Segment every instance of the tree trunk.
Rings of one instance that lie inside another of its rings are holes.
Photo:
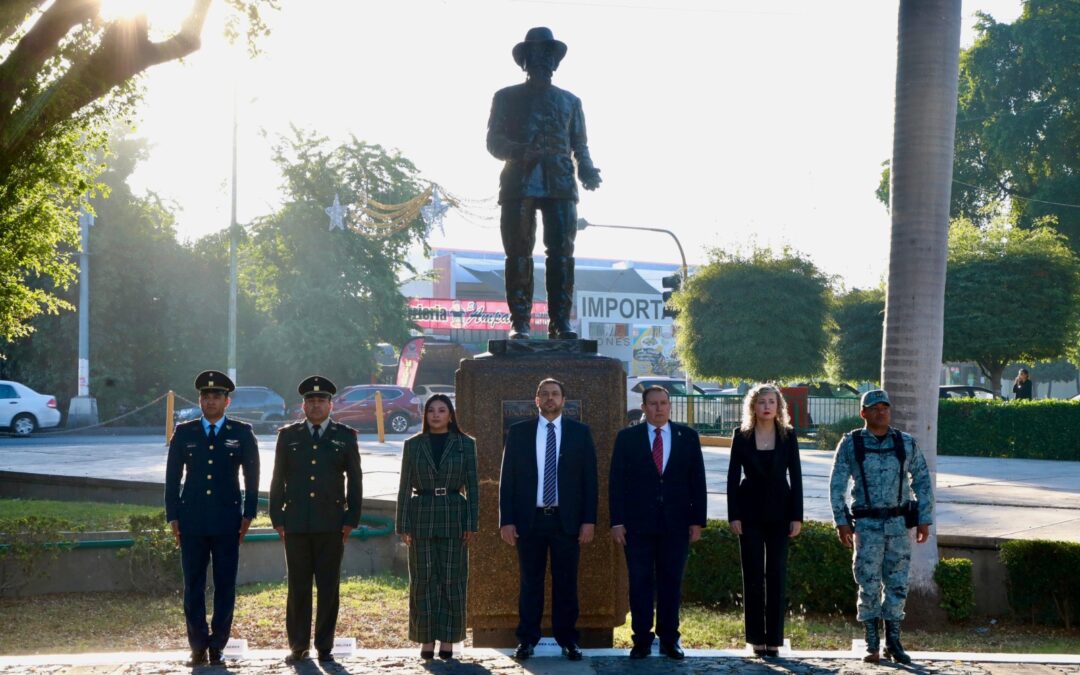
[[[891,244],[883,343],[882,384],[891,396],[894,425],[912,434],[922,449],[936,483],[938,386],[941,365],[948,226],[956,119],[961,0],[900,0],[893,153],[891,165]],[[937,559],[936,524],[927,543],[914,547],[910,578],[910,598],[921,609],[935,607],[936,587],[932,578]]]

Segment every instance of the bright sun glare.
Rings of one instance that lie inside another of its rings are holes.
[[[101,0],[101,16],[108,20],[132,17],[142,14],[146,15],[152,28],[162,31],[171,32],[179,30],[184,19],[190,11],[193,4],[191,0]]]

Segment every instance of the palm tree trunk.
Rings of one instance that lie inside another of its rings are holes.
[[[893,402],[893,424],[913,435],[926,456],[932,474],[936,477],[938,397],[937,391],[941,366],[947,242],[956,119],[961,0],[900,0],[893,153],[891,165],[891,244],[882,356],[882,382]],[[914,547],[910,579],[910,598],[921,607],[937,605],[920,602],[937,595],[932,577],[937,558],[936,526],[927,543]]]

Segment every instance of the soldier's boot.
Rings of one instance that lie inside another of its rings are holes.
[[[577,339],[579,335],[571,329],[570,318],[573,304],[574,272],[575,259],[571,257],[549,257],[546,261],[546,285],[549,313],[549,339]]]
[[[511,327],[508,337],[512,339],[529,339],[530,323],[533,293],[533,261],[531,257],[507,257],[504,266],[504,276],[507,302],[510,311]]]
[[[878,620],[876,618],[863,622],[865,630],[865,638],[867,654],[863,658],[863,662],[874,663],[878,663],[880,659],[880,637]]]
[[[896,663],[903,664],[911,664],[911,659],[904,649],[900,641],[901,630],[899,621],[885,621],[885,634],[886,644],[884,655]]]

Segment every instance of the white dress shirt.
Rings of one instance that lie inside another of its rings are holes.
[[[663,468],[665,471],[670,457],[671,447],[671,430],[670,423],[665,423],[663,427],[659,427],[663,444]],[[647,423],[648,431],[648,449],[651,457],[652,448],[656,434],[657,427],[653,426],[651,423]]]
[[[536,439],[535,443],[536,447],[537,481],[536,503],[538,507],[544,507],[544,484],[547,437],[547,428],[548,420],[541,416],[538,420]],[[561,453],[561,415],[550,422],[554,423],[554,430],[556,445],[556,463]],[[558,506],[558,487],[556,479],[556,498],[553,506]]]

